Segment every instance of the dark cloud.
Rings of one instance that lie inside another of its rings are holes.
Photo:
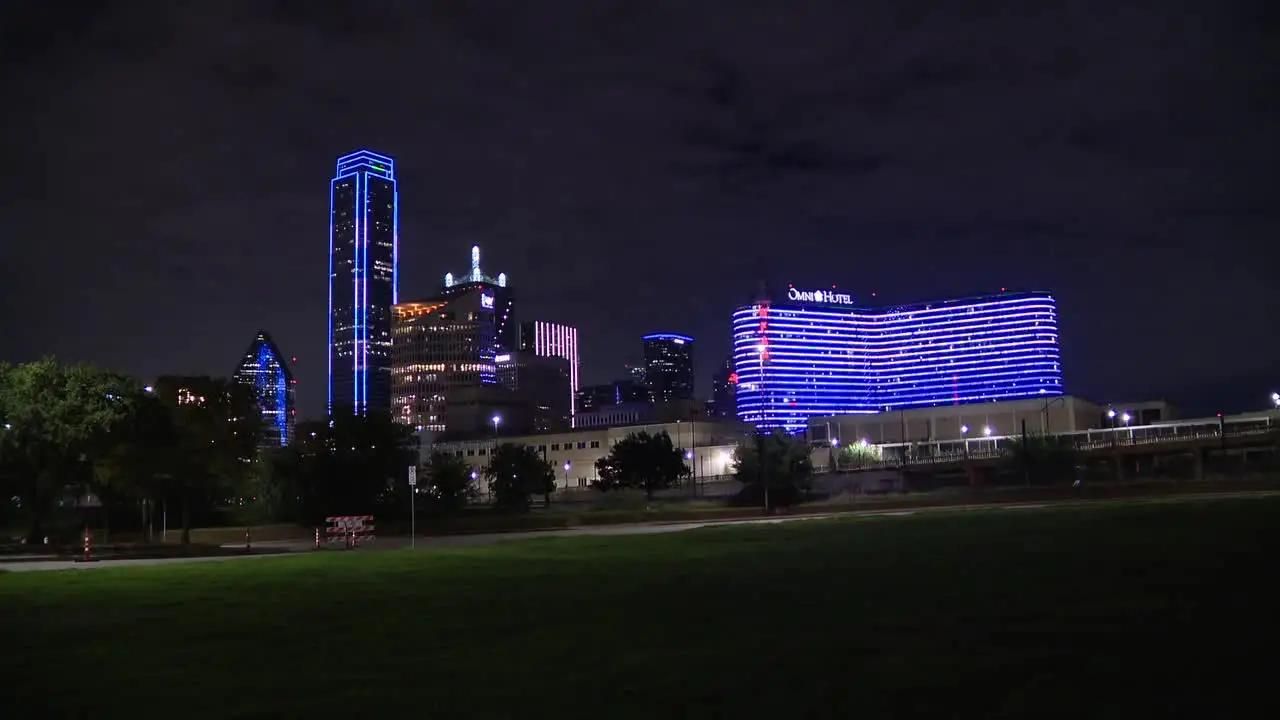
[[[510,274],[524,314],[580,325],[587,379],[603,380],[639,354],[637,335],[660,327],[698,335],[703,381],[727,346],[727,313],[762,282],[838,284],[863,298],[895,302],[1016,287],[1052,288],[1062,304],[1067,385],[1099,399],[1141,393],[1187,394],[1227,377],[1251,387],[1276,366],[1274,269],[1277,76],[1276,10],[1265,3],[882,3],[793,3],[243,2],[220,3],[6,3],[0,10],[5,170],[0,181],[0,359],[20,359],[51,351],[136,372],[227,372],[256,328],[267,327],[299,364],[304,411],[323,407],[327,183],[336,155],[366,145],[397,157],[401,194],[403,296],[425,295],[479,243],[489,266]]]

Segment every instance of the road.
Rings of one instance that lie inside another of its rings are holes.
[[[1262,498],[1280,496],[1280,491],[1242,491],[1096,500],[1066,500],[1019,503],[999,503],[952,505],[874,510],[833,511],[828,513],[741,519],[586,526],[565,529],[418,537],[414,545],[416,550],[480,546],[547,537],[599,537],[662,534],[710,527],[777,524],[834,518],[895,517],[928,514],[992,511],[1030,511],[1051,508],[1090,507],[1122,505],[1197,502],[1227,499]],[[304,540],[255,542],[255,547],[278,551],[270,554],[233,555],[212,557],[130,559],[83,563],[66,560],[48,560],[28,562],[0,562],[0,570],[13,571],[84,570],[115,567],[263,559],[313,550],[313,542]],[[357,551],[361,552],[407,549],[410,544],[408,536],[380,537]],[[222,546],[232,550],[241,547],[236,543]]]

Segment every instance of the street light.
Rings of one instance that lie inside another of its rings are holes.
[[[1273,392],[1271,395],[1272,402],[1276,407],[1280,408],[1280,392]]]
[[[989,437],[992,433],[992,428],[988,425],[984,425],[982,432],[983,432],[983,435]]]
[[[1121,415],[1121,421],[1124,425],[1128,425],[1133,417],[1128,413],[1126,412]]]
[[[567,460],[563,463],[563,467],[565,474],[565,485],[566,491],[569,487],[569,473],[571,466],[571,462]]]
[[[496,414],[492,416],[491,421],[493,425],[494,431],[494,435],[496,436],[498,432],[498,427],[501,421],[501,419],[499,415]]]

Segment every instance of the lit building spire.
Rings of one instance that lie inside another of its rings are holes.
[[[480,250],[478,245],[471,248],[471,281],[480,281],[482,278],[480,267]]]

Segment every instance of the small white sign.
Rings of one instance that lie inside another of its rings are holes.
[[[417,479],[416,466],[408,466],[408,481],[410,486],[413,487],[417,485]]]

